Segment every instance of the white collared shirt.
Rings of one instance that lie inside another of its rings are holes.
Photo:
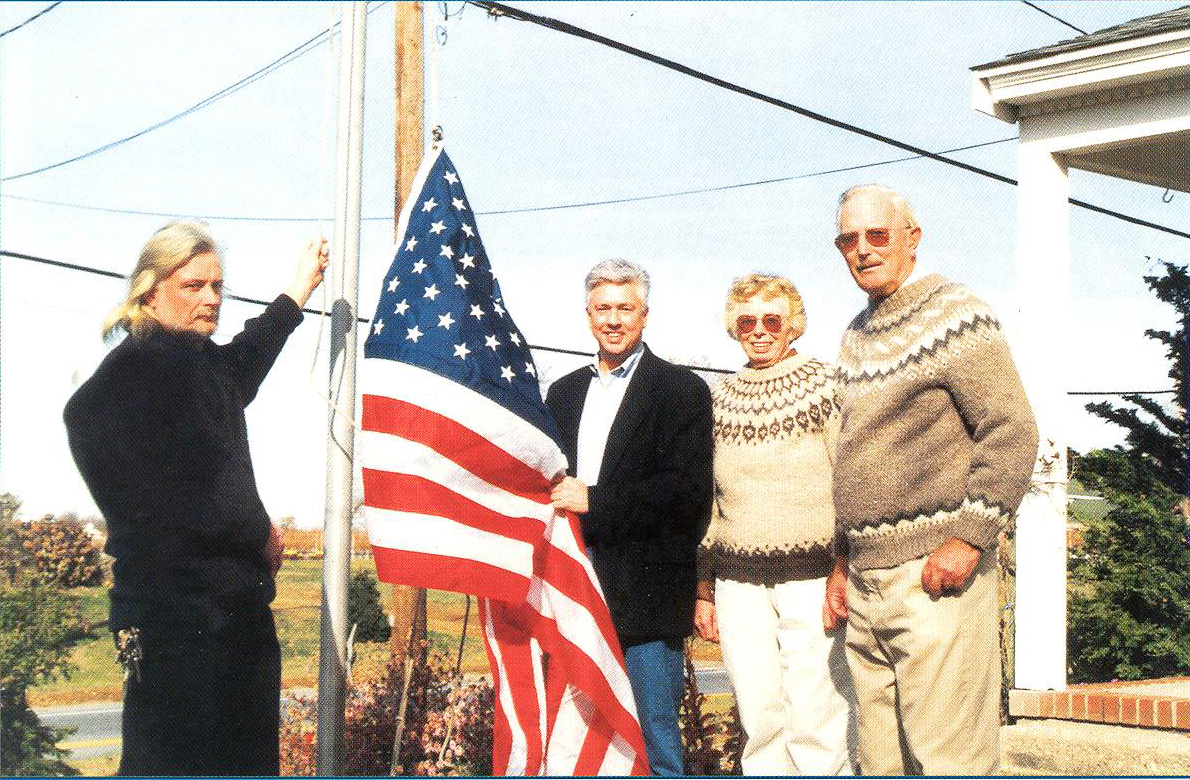
[[[590,367],[592,375],[581,415],[577,439],[576,466],[576,478],[589,487],[597,484],[610,430],[644,349],[643,340],[620,365],[606,374],[599,371],[598,356]]]

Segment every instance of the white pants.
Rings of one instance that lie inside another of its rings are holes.
[[[744,775],[853,775],[856,738],[854,693],[844,651],[843,631],[823,632],[821,613],[825,590],[825,578],[763,586],[720,579],[716,581],[715,602],[723,659],[732,682],[743,727],[747,735],[742,761]]]

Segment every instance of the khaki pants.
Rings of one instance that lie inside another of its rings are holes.
[[[743,727],[747,736],[741,760],[744,775],[851,775],[855,743],[854,698],[840,630],[825,634],[820,613],[825,590],[825,577],[766,586],[720,579],[716,581],[715,599],[723,659],[733,687]]]
[[[926,556],[888,569],[850,570],[847,588],[849,615],[846,639],[847,657],[858,698],[859,768],[864,775],[987,775],[997,773],[999,761],[998,736],[1001,675],[999,646],[996,550],[985,551],[966,587],[959,594],[933,598],[924,592],[920,578]]]

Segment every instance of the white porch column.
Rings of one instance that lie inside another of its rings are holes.
[[[1018,160],[1018,230],[1017,273],[1019,316],[1013,346],[1040,432],[1040,458],[1034,472],[1032,485],[1020,508],[1017,521],[1015,623],[1015,688],[1036,690],[1063,689],[1066,684],[1066,408],[1064,359],[1070,310],[1069,291],[1069,214],[1067,169],[1059,154],[1050,151],[1043,139],[1028,140],[1028,121],[1022,121]]]

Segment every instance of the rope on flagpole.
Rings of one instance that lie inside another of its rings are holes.
[[[448,30],[445,24],[437,24],[434,29],[434,40],[429,49],[429,93],[431,137],[431,151],[436,151],[441,147],[444,135],[441,127],[438,94],[438,49],[446,45],[448,38]],[[452,16],[445,2],[439,2],[438,6],[443,18],[443,22],[447,22]]]
[[[318,201],[318,232],[321,237],[326,235],[326,215],[331,209],[327,198],[329,161],[328,144],[333,92],[332,72],[335,68],[336,52],[335,40],[336,34],[336,9],[342,10],[340,4],[328,3],[327,58],[324,70],[324,97],[319,149],[319,172],[317,181]],[[312,392],[343,419],[348,419],[353,427],[360,429],[353,417],[345,414],[335,401],[320,389],[316,375],[326,322],[329,316],[328,299],[334,301],[334,285],[335,273],[325,274],[321,292],[322,301],[318,328],[309,375],[309,381]]]
[[[429,89],[429,100],[431,112],[431,127],[436,129],[440,128],[437,78],[437,56],[439,47],[445,45],[448,37],[447,28],[443,25],[436,25],[434,29],[434,43],[430,46]],[[439,145],[435,143],[435,148]]]

